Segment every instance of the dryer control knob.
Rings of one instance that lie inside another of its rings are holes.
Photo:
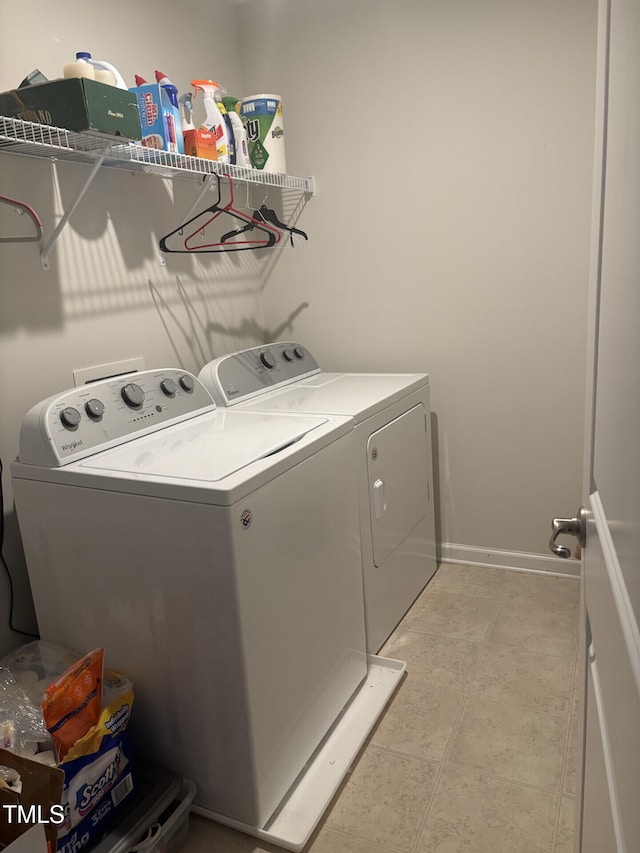
[[[179,378],[179,383],[183,390],[189,393],[193,392],[195,385],[193,378],[190,376],[185,374]]]
[[[301,360],[305,358],[305,352],[303,348],[301,347],[295,347],[293,351],[296,358]]]
[[[80,423],[81,417],[80,412],[76,409],[72,407],[66,407],[60,414],[60,420],[65,428],[70,429],[76,429]]]
[[[266,368],[271,369],[276,365],[276,360],[271,352],[268,350],[260,354],[260,361]]]
[[[104,404],[100,400],[93,398],[86,402],[84,407],[87,414],[92,420],[97,421],[101,419],[105,410]]]
[[[176,393],[177,389],[177,384],[171,379],[167,378],[162,380],[160,384],[160,388],[165,395],[169,397],[174,397]]]
[[[125,403],[131,408],[137,409],[141,408],[144,401],[144,391],[140,386],[134,383],[127,383],[121,390],[121,395]]]

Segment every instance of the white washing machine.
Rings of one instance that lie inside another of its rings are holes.
[[[220,357],[205,365],[198,375],[219,405],[241,410],[349,416],[354,419],[356,466],[360,505],[360,524],[367,641],[367,650],[376,654],[433,575],[436,567],[429,381],[428,374],[331,373],[322,371],[312,354],[298,342],[279,342]]]
[[[12,466],[13,489],[41,637],[83,653],[103,645],[107,663],[132,677],[137,694],[130,727],[139,751],[197,783],[197,811],[294,850],[300,851],[400,679],[404,664],[366,656],[356,488],[352,475],[354,434],[349,418],[220,410],[195,376],[169,368],[114,378],[60,393],[33,407],[21,428],[19,458]]]

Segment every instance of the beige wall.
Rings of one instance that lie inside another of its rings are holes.
[[[253,0],[238,4],[189,0],[179,5],[111,3],[103,18],[84,0],[66,0],[63,13],[51,3],[2,0],[0,7],[0,91],[12,87],[35,67],[53,79],[80,48],[115,64],[129,82],[160,67],[184,91],[193,76],[214,76],[239,93],[278,91],[284,97],[289,173],[315,175],[318,189],[299,222],[312,239],[279,257],[264,286],[264,269],[254,257],[171,258],[161,267],[156,242],[190,207],[195,191],[191,183],[101,171],[52,252],[50,272],[42,272],[35,246],[0,246],[0,455],[3,460],[7,535],[4,552],[16,578],[18,624],[33,626],[26,576],[12,512],[8,465],[16,455],[19,423],[30,404],[69,385],[74,368],[142,354],[148,365],[179,364],[192,371],[213,356],[274,337],[294,336],[306,343],[329,370],[425,370],[431,374],[441,512],[441,536],[445,543],[544,555],[551,515],[573,513],[579,500],[583,407],[583,369],[592,141],[595,20],[594,0],[505,0],[436,2],[432,0]],[[48,235],[87,175],[82,167],[60,163],[57,174],[49,162],[0,154],[0,192],[25,199],[39,211]],[[8,585],[0,575],[0,652],[21,640],[6,628]]]
[[[364,2],[270,0],[240,5],[240,40],[248,47],[245,79],[249,87],[262,92],[262,79],[273,80],[284,101],[289,171],[315,174],[319,191],[302,216],[312,242],[285,255],[265,291],[265,325],[274,327],[296,307],[308,303],[293,324],[291,335],[307,343],[326,368],[342,370],[422,370],[430,373],[436,425],[442,542],[475,548],[475,559],[496,548],[546,556],[552,515],[574,514],[580,500],[595,58],[595,3],[582,0],[487,0]]]

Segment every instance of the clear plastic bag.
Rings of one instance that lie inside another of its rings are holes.
[[[28,643],[9,653],[0,660],[0,665],[10,670],[18,684],[24,691],[35,706],[40,709],[46,688],[82,656],[75,652],[50,643],[38,640]]]
[[[24,690],[17,682],[13,674],[7,667],[0,665],[0,731],[2,738],[1,746],[23,756],[33,756],[41,749],[51,749],[51,739],[45,727],[40,706],[34,703]]]

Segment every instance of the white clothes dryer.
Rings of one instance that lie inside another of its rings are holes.
[[[356,466],[360,506],[360,526],[367,643],[368,652],[374,654],[379,650],[435,572],[436,561],[429,385],[428,374],[358,373],[323,372],[313,355],[298,342],[279,342],[223,356],[206,364],[198,375],[218,404],[244,410],[348,416],[354,419]]]
[[[81,652],[104,646],[107,664],[132,678],[136,695],[130,729],[141,752],[197,783],[196,811],[294,850],[300,851],[400,679],[404,664],[366,656],[356,488],[352,474],[354,433],[349,418],[219,410],[199,380],[184,371],[169,368],[110,379],[57,394],[32,408],[21,428],[19,458],[12,466],[13,489],[41,638]]]

